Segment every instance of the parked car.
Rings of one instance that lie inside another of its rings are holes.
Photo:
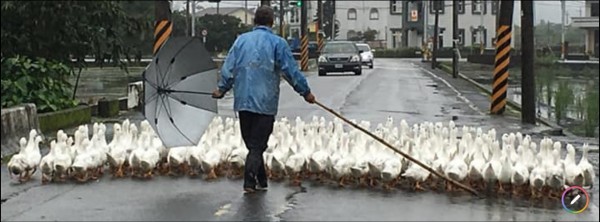
[[[355,75],[362,75],[362,66],[361,59],[360,55],[362,51],[357,47],[355,43],[348,41],[333,41],[331,42],[327,42],[323,47],[321,54],[318,59],[318,68],[319,76],[323,76],[330,72],[354,72]]]
[[[358,49],[362,51],[361,56],[361,60],[363,65],[369,65],[367,66],[371,69],[373,69],[373,65],[374,59],[373,51],[368,44],[360,43],[357,44]]]

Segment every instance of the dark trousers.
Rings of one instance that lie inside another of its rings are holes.
[[[260,186],[267,187],[267,180],[268,180],[265,169],[263,154],[266,149],[270,134],[272,134],[275,117],[271,115],[266,115],[245,111],[240,111],[239,114],[241,133],[244,141],[249,152],[246,158],[244,173],[244,188],[255,188],[258,182]]]

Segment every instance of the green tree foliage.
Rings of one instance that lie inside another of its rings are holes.
[[[117,1],[1,1],[1,40],[3,57],[13,57],[17,55],[27,56],[33,58],[38,57],[70,64],[72,59],[82,60],[85,56],[94,55],[101,57],[108,55],[118,62],[123,50],[122,34],[132,32],[132,21],[124,12]]]
[[[198,30],[206,29],[208,31],[208,35],[206,37],[206,49],[211,52],[220,52],[229,50],[229,49],[234,42],[238,35],[242,34],[247,31],[251,30],[251,28],[242,23],[241,20],[235,17],[227,15],[215,14],[210,14],[197,18],[197,24]],[[200,30],[197,34],[200,35]]]
[[[18,105],[22,103],[35,103],[39,112],[57,111],[58,110],[75,106],[76,102],[71,99],[71,85],[68,80],[72,73],[70,68],[62,63],[51,61],[41,58],[33,60],[22,56],[1,59],[1,99],[2,107],[9,107]]]
[[[155,6],[153,1],[120,1],[120,5],[132,21],[132,28],[126,33],[124,33],[123,40],[125,44],[124,47],[124,54],[128,61],[135,59],[138,63],[141,59],[142,55],[151,55],[154,37],[153,35],[154,27]]]
[[[2,77],[2,108],[17,105],[21,103],[36,103],[39,112],[54,111],[74,106],[75,102],[72,98],[72,87],[68,80],[74,72],[73,68],[81,68],[85,66],[84,58],[88,56],[95,56],[101,62],[108,57],[124,68],[125,64],[121,62],[121,56],[126,50],[124,39],[138,34],[139,24],[123,10],[119,1],[2,1],[0,7],[1,11]]]

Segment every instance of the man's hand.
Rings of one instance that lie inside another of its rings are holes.
[[[218,90],[213,91],[212,96],[213,97],[211,98],[220,99],[224,97],[224,93],[217,89]]]
[[[315,103],[316,99],[314,95],[311,93],[309,93],[305,96],[304,97],[305,101],[311,104]]]

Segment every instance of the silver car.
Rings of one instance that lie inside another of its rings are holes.
[[[359,44],[356,44],[360,51],[361,50],[362,51],[361,56],[361,60],[363,65],[368,65],[368,66],[371,70],[373,67],[374,58],[373,51],[368,44],[361,43],[357,43]]]

